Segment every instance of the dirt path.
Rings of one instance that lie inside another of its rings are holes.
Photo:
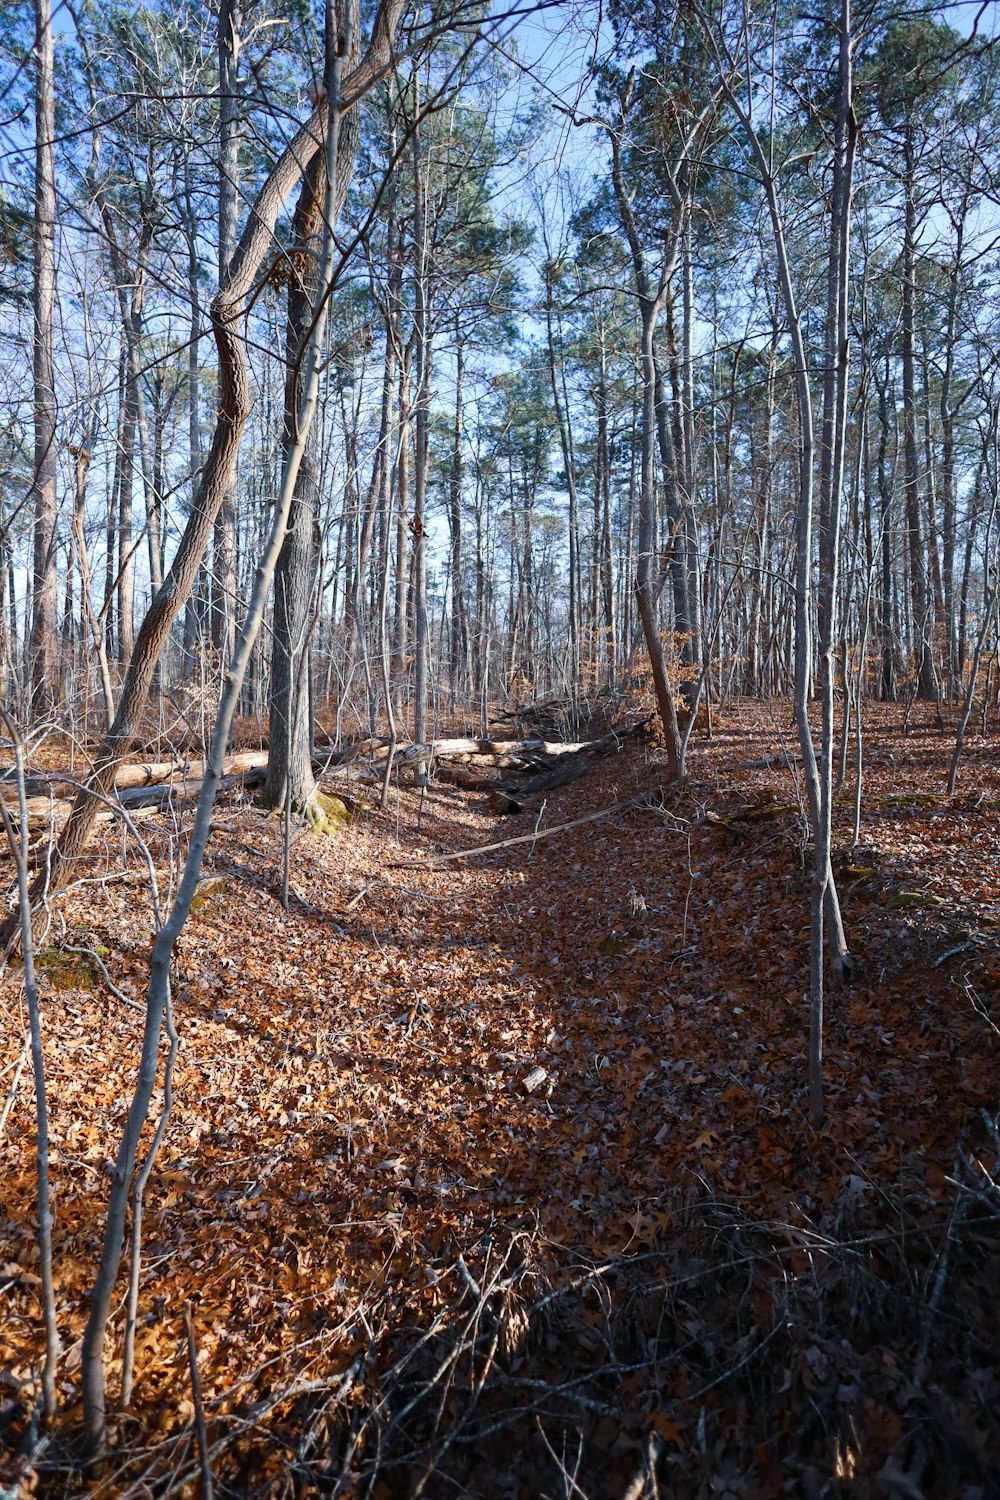
[[[956,878],[977,839],[995,848],[998,816],[967,806],[880,804],[864,828],[871,863],[844,881],[846,916],[863,963],[861,983],[831,1004],[828,1048],[829,1120],[821,1137],[807,1130],[804,1113],[808,913],[790,776],[779,767],[735,775],[725,769],[776,748],[768,723],[735,724],[699,761],[697,784],[674,806],[628,810],[549,840],[438,868],[389,866],[531,830],[535,816],[497,821],[461,792],[439,788],[423,804],[404,794],[396,820],[372,815],[333,842],[304,836],[294,847],[292,910],[283,914],[272,890],[279,861],[277,827],[249,808],[222,813],[207,890],[183,942],[176,1007],[183,1040],[174,1116],[149,1190],[135,1409],[144,1444],[164,1456],[190,1413],[181,1348],[184,1303],[193,1300],[206,1400],[247,1483],[262,1483],[282,1451],[271,1414],[237,1434],[238,1416],[296,1378],[350,1369],[374,1324],[420,1327],[442,1303],[433,1289],[445,1266],[488,1267],[503,1246],[530,1241],[532,1273],[555,1286],[587,1265],[659,1255],[690,1231],[693,1205],[723,1205],[745,1225],[783,1226],[785,1249],[912,1224],[924,1265],[935,1254],[928,1227],[945,1219],[957,1138],[979,1110],[997,1105],[989,1002],[1000,976],[989,924],[995,885]],[[67,1348],[62,1391],[70,1399],[115,1133],[134,1077],[140,1016],[73,974],[44,1004],[53,1130],[60,1323]],[[737,1444],[731,1427],[745,1388],[692,1409],[691,1391],[726,1369],[730,1349],[778,1324],[745,1315],[716,1276],[719,1328],[709,1337],[704,1286],[687,1314],[704,1330],[656,1386],[613,1398],[622,1418],[603,1446],[598,1497],[636,1466],[650,1430],[678,1470],[709,1450],[694,1441],[699,1409],[707,1410],[720,1453],[754,1453],[753,1423]],[[23,1085],[1,1144],[4,1325],[0,1345],[8,1437],[22,1431],[39,1346],[29,1091]],[[150,924],[139,885],[88,888],[72,905],[74,939],[104,946],[115,980],[140,999]],[[869,1335],[841,1348],[822,1380],[805,1366],[795,1377],[795,1401],[853,1379],[882,1459],[905,1437],[900,1380],[865,1375]],[[655,756],[632,749],[548,800],[543,827],[657,787]],[[21,1044],[16,995],[0,1062],[8,1071]],[[898,766],[882,762],[872,786],[877,796],[898,783]],[[932,884],[942,904],[892,903]],[[755,1456],[759,1494],[770,1494],[766,1456]],[[372,1369],[395,1347],[372,1333]]]

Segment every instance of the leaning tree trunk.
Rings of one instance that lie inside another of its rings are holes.
[[[240,0],[220,0],[217,40],[219,72],[219,169],[218,270],[220,287],[225,282],[236,250],[238,229],[240,116],[239,73],[240,32],[242,21]],[[235,639],[236,549],[237,519],[234,472],[225,490],[213,524],[211,644],[221,655],[224,663],[229,660]]]
[[[327,128],[328,106],[325,97],[280,156],[255,201],[225,282],[212,303],[210,315],[219,358],[219,403],[215,433],[203,468],[195,502],[170,567],[141,624],[123,685],[114,722],[97,752],[93,773],[81,790],[56,845],[40,863],[43,874],[33,887],[33,901],[68,884],[88,843],[101,803],[90,791],[105,797],[113,792],[115,771],[135,740],[160,656],[174,621],[191,592],[220,507],[232,479],[242,436],[250,410],[248,367],[239,326],[246,299],[273,244],[276,221],[289,195],[318,150]],[[365,58],[345,81],[344,107],[349,110],[382,76],[391,56],[393,38],[404,8],[404,0],[381,0]],[[9,919],[0,930],[0,944],[15,936],[16,925]]]

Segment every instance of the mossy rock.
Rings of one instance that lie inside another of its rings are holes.
[[[86,990],[91,991],[96,987],[99,977],[97,969],[93,962],[85,954],[67,953],[51,946],[35,956],[35,966],[49,988],[58,991]]]
[[[946,794],[942,794],[927,792],[916,792],[912,793],[897,793],[880,796],[870,799],[870,805],[877,806],[905,808],[920,808],[947,805],[951,802],[951,798]]]
[[[228,889],[228,882],[223,877],[205,877],[199,881],[190,908],[192,914],[197,914],[220,903],[219,899],[225,895]]]
[[[887,902],[888,909],[893,910],[904,909],[910,907],[932,907],[946,905],[946,899],[927,892],[900,892]]]
[[[774,819],[793,814],[798,815],[800,811],[799,804],[767,803],[753,805],[741,811],[738,815],[742,821],[757,822]]]

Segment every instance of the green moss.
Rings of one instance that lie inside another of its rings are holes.
[[[198,884],[190,906],[191,913],[195,915],[222,902],[218,900],[225,895],[228,888],[226,879],[220,877],[204,877]]]
[[[60,991],[82,990],[91,991],[97,986],[99,976],[95,965],[86,955],[64,952],[52,946],[35,956],[36,969],[43,978],[48,988]]]
[[[951,800],[947,794],[939,794],[927,792],[889,794],[870,799],[870,805],[879,805],[889,807],[912,807],[917,808],[947,805]]]
[[[800,810],[798,804],[777,804],[766,803],[741,810],[738,815],[741,820],[754,822],[774,819],[791,814],[798,814]]]
[[[329,836],[336,833],[351,821],[352,814],[346,802],[339,797],[329,795],[315,789],[303,808],[301,804],[293,805],[293,811],[299,815],[303,814],[310,829],[314,834]]]

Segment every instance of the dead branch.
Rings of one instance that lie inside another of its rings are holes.
[[[430,855],[418,860],[393,862],[389,868],[421,868],[493,852],[525,843],[532,843],[579,826],[602,820],[628,808],[648,805],[649,794],[645,793],[632,798],[616,802],[607,808],[551,827],[547,829],[513,837],[475,848]]]

